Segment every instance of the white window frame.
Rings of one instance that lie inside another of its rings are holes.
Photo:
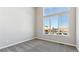
[[[70,10],[69,11],[61,12],[59,13],[50,14],[46,16],[43,15],[43,20],[44,20],[44,18],[46,18],[46,17],[50,17],[50,16],[61,16],[62,15],[68,14],[68,17],[70,13]],[[44,35],[54,35],[54,34],[46,34],[44,33],[44,23],[43,23],[43,33]],[[51,28],[51,20],[49,20],[49,28]],[[56,35],[56,36],[69,36],[69,33],[67,35]],[[44,12],[44,9],[42,8],[43,12]],[[59,25],[58,25],[58,29],[59,29]],[[50,31],[50,33],[52,32]],[[58,20],[59,23],[59,20]],[[69,17],[69,18],[71,18]],[[69,19],[70,20],[70,19]],[[69,27],[69,26],[68,26]],[[69,31],[70,32],[70,31]]]

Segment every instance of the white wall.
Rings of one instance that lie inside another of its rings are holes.
[[[36,22],[36,37],[44,40],[57,42],[70,45],[75,46],[76,44],[75,40],[76,42],[75,34],[75,19],[76,21],[75,16],[75,8],[71,8],[70,15],[69,13],[70,19],[69,27],[70,31],[69,34],[70,32],[69,36],[61,36],[51,35],[47,35],[43,34],[43,15],[42,17],[43,13],[42,8],[37,8],[36,15],[37,15]]]
[[[6,46],[18,43],[22,41],[24,41],[31,40],[34,36],[34,16],[35,18],[34,13],[34,8],[28,7],[23,7],[25,8],[21,7],[12,7],[14,8],[10,7],[0,7],[0,48],[6,47]]]

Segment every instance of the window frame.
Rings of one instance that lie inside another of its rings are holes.
[[[71,7],[69,11],[67,11],[58,13],[50,14],[46,16],[44,16],[42,13],[43,18],[43,22],[45,17],[56,16],[59,16],[67,14],[68,17],[69,15],[69,24],[70,22],[70,13]],[[70,28],[69,27],[70,27],[68,23],[68,25],[69,32],[67,35],[58,35],[60,34],[56,35],[54,36],[69,36],[70,32]],[[55,35],[53,34],[45,34],[44,29],[44,22],[43,25],[43,35]],[[51,23],[49,23],[49,28],[51,28]],[[43,14],[44,12],[44,8],[43,10],[44,6],[42,9]],[[49,22],[51,21],[50,19]],[[57,26],[59,27],[59,25]],[[69,7],[68,6],[68,8],[69,8]],[[59,20],[58,21],[59,23]],[[58,28],[58,29],[59,29],[60,28]],[[58,30],[58,32],[59,32],[59,31]]]

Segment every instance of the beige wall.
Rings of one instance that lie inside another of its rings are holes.
[[[60,42],[66,44],[75,45],[76,44],[75,41],[76,40],[75,37],[75,19],[76,21],[75,16],[75,8],[71,8],[71,11],[69,17],[70,15],[70,27],[69,25],[70,31],[70,35],[68,36],[61,36],[51,35],[47,35],[43,34],[43,18],[42,14],[43,16],[42,9],[43,8],[37,8],[36,13],[37,18],[36,19],[36,37],[39,38],[44,39],[42,40],[55,41]]]
[[[76,10],[76,36],[77,48],[79,52],[79,7],[77,7]]]

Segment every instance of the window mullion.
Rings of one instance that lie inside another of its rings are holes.
[[[58,18],[58,36],[59,34],[59,29],[60,31],[59,24],[59,15]]]
[[[49,34],[51,34],[51,16],[49,16]]]

